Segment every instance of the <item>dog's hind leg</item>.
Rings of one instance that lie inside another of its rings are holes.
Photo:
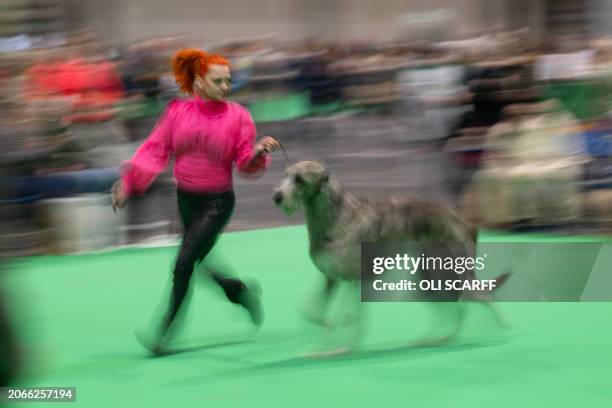
[[[499,309],[496,303],[491,300],[485,300],[478,302],[487,308],[493,315],[500,326],[506,329],[511,328],[511,323],[507,318]]]
[[[491,292],[467,292],[462,295],[462,300],[470,302],[475,302],[482,305],[491,312],[499,326],[507,329],[511,327],[510,322],[500,310],[496,303],[493,300]]]
[[[444,326],[442,334],[436,333],[410,343],[411,347],[436,347],[446,345],[455,339],[459,334],[466,316],[465,305],[460,302],[430,302],[431,305],[437,317],[434,330],[440,326]]]
[[[483,302],[482,304],[484,305],[492,312],[500,326],[507,329],[512,327],[510,326],[512,326],[510,322],[504,314],[502,314],[497,305],[497,304],[491,301],[492,302]]]

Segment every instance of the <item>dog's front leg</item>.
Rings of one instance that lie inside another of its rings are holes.
[[[329,332],[329,336],[326,340],[326,344],[321,350],[306,354],[309,358],[324,358],[343,355],[350,353],[357,348],[358,344],[362,337],[363,329],[362,318],[362,310],[360,299],[360,282],[355,280],[349,280],[340,282],[334,283],[334,291],[338,291],[331,309],[331,314],[334,318],[325,318],[326,327],[335,329]]]
[[[337,280],[326,276],[322,290],[317,292],[313,299],[309,303],[306,307],[304,314],[305,318],[309,321],[320,326],[331,329],[332,323],[327,319],[326,315],[331,298],[337,287]]]
[[[363,336],[365,319],[364,318],[364,309],[361,302],[360,281],[358,280],[352,280],[345,283],[344,307],[340,317],[339,325],[346,330],[347,337],[346,344],[347,351],[354,350],[358,345]]]

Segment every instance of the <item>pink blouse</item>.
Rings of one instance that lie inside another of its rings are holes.
[[[200,98],[183,100],[174,100],[169,105],[151,134],[136,151],[131,160],[123,164],[122,184],[125,192],[128,196],[145,192],[173,156],[175,160],[174,167],[174,176],[178,189],[189,192],[200,193],[216,193],[228,191],[232,188],[232,170],[234,161],[238,170],[243,174],[258,177],[269,167],[270,157],[264,154],[252,162],[256,128],[248,110],[234,102],[204,100]]]

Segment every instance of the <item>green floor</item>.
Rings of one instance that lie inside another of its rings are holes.
[[[300,310],[319,282],[319,276],[307,257],[305,230],[302,226],[226,234],[221,241],[221,252],[233,256],[231,263],[241,277],[257,279],[263,288],[267,319],[258,334],[252,333],[244,312],[226,302],[204,279],[198,278],[184,326],[173,346],[177,354],[151,359],[133,338],[134,329],[148,327],[160,307],[176,248],[126,249],[107,253],[57,257],[49,256],[26,259],[10,269],[4,287],[12,294],[14,318],[18,324],[30,362],[24,386],[77,386],[77,402],[66,406],[101,407],[344,407],[401,406],[428,407],[600,407],[612,405],[612,303],[504,303],[499,305],[514,326],[506,332],[496,327],[485,310],[473,305],[464,333],[455,345],[434,349],[417,349],[403,346],[423,334],[431,321],[426,305],[414,303],[380,303],[367,305],[367,331],[359,354],[324,360],[302,358],[304,353],[343,338],[342,330],[330,340],[301,319]],[[483,239],[500,240],[511,238],[504,234],[488,234]],[[37,406],[41,404],[21,403],[14,406]],[[545,240],[536,235],[529,240]]]

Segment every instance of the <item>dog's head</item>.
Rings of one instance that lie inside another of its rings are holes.
[[[317,162],[307,161],[302,161],[287,168],[285,172],[285,177],[280,184],[274,191],[273,200],[277,206],[290,215],[300,208],[301,204],[312,200],[320,193],[322,188],[329,182],[329,176],[328,172],[323,164]]]

